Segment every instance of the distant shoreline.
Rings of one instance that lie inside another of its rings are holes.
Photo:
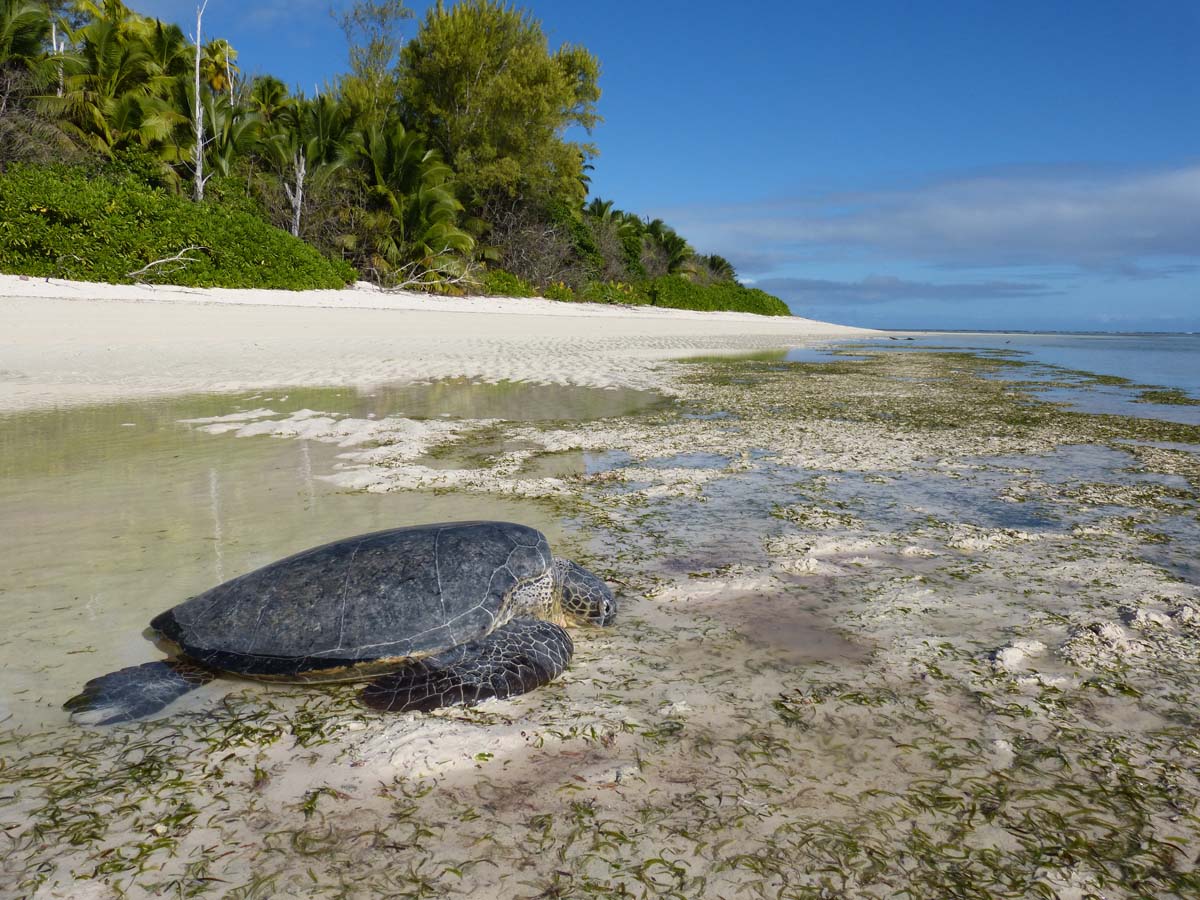
[[[1200,335],[1200,331],[1107,331],[1085,330],[1038,330],[1016,329],[958,329],[936,328],[914,329],[885,329],[885,331],[899,335],[910,334],[929,334],[976,335],[1011,335],[1034,336],[1040,335],[1053,336],[1057,335],[1064,336],[1193,336]]]
[[[775,349],[840,338],[879,336],[882,332],[798,318],[553,301],[539,298],[441,297],[412,293],[387,293],[365,286],[342,290],[292,292],[101,284],[0,275],[0,412],[188,393],[220,392],[303,385],[360,386],[461,377],[490,381],[513,380],[670,390],[671,375],[664,368],[671,360],[700,354]]]

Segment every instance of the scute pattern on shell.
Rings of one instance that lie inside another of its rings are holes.
[[[151,626],[179,644],[187,655],[208,666],[242,674],[281,677],[327,668],[345,667],[380,658],[424,657],[485,636],[512,614],[504,607],[515,585],[538,578],[549,570],[553,559],[546,537],[533,528],[505,522],[471,522],[394,529],[340,541],[297,554],[216,587],[156,617]]]
[[[471,706],[491,697],[502,698],[522,693],[549,682],[564,671],[573,653],[573,643],[565,630],[556,624],[538,619],[519,618],[513,620],[486,637],[454,648],[444,653],[411,664],[396,673],[379,678],[369,684],[360,694],[363,704],[376,710],[396,712],[433,710],[445,706]]]

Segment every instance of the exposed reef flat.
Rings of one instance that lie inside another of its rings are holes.
[[[355,708],[352,689],[311,692],[233,685],[222,698],[162,720],[98,732],[6,735],[0,821],[7,839],[0,880],[21,895],[624,897],[1188,897],[1197,894],[1200,636],[1200,426],[1080,413],[1035,398],[1031,380],[1009,381],[1020,361],[965,353],[889,352],[857,346],[858,359],[796,365],[768,357],[678,365],[671,372],[676,403],[590,422],[490,420],[444,428],[403,419],[235,410],[188,424],[236,440],[327,440],[342,454],[325,477],[353,491],[433,490],[533,500],[574,522],[572,553],[618,586],[627,611],[614,630],[579,632],[575,662],[562,679],[526,697],[426,716],[378,717]]]

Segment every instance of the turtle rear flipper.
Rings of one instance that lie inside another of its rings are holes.
[[[566,669],[573,652],[573,643],[565,630],[556,624],[538,619],[521,618],[513,620],[485,637],[453,648],[443,653],[411,663],[399,671],[373,680],[359,694],[366,706],[383,712],[428,711],[446,706],[471,706],[491,697],[503,698],[527,692],[554,679]]]
[[[64,709],[70,710],[72,720],[83,724],[104,725],[133,720],[149,715],[163,708],[179,697],[213,680],[217,676],[213,671],[185,661],[172,659],[152,662],[122,669],[88,681],[80,693],[64,703]]]

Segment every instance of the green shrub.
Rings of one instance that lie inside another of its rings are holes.
[[[735,282],[719,282],[706,285],[699,285],[680,275],[667,275],[646,282],[645,289],[654,306],[706,311],[728,310],[775,316],[790,316],[791,312],[783,301],[761,290],[749,288]]]
[[[114,181],[122,181],[129,177],[150,187],[160,188],[170,191],[178,187],[178,175],[147,149],[135,146],[119,149],[109,158],[103,158],[95,163],[96,172]]]
[[[0,175],[0,272],[118,283],[131,282],[130,273],[192,247],[189,261],[150,267],[137,280],[200,287],[304,289],[342,287],[356,278],[355,270],[343,261],[327,259],[310,246],[249,213],[214,203],[197,204],[147,184],[133,169],[139,168],[136,160],[121,171],[90,173],[83,168],[60,166],[14,166]]]
[[[542,292],[542,296],[548,299],[560,301],[573,301],[577,298],[573,289],[563,282],[559,281],[546,286]]]
[[[642,285],[619,282],[605,282],[593,281],[586,284],[580,292],[580,299],[589,302],[613,304],[646,305],[650,303],[651,299],[644,289]]]
[[[535,295],[535,291],[529,283],[517,276],[502,269],[492,269],[483,273],[482,284],[484,292],[491,296],[516,297],[531,297]]]
[[[620,234],[624,262],[631,276],[640,279],[644,278],[647,274],[645,266],[642,260],[642,255],[644,247],[642,234],[628,229],[624,234]]]
[[[594,235],[583,218],[581,211],[570,207],[560,201],[552,201],[546,205],[546,213],[550,222],[564,230],[574,249],[576,255],[583,265],[588,277],[597,278],[605,266],[605,259],[596,243]]]

